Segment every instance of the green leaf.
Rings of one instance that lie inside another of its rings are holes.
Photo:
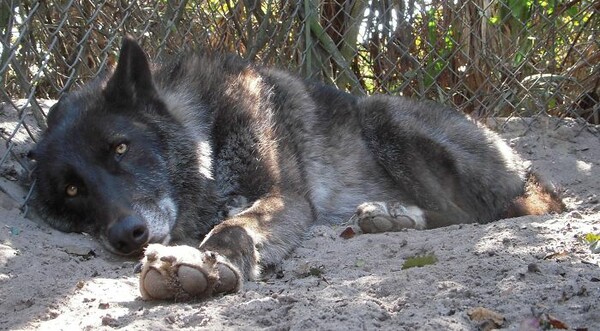
[[[438,261],[436,257],[432,252],[431,254],[421,255],[417,255],[413,257],[408,258],[404,263],[402,267],[402,270],[414,267],[421,267],[434,264]]]
[[[585,235],[584,238],[585,241],[591,244],[595,242],[600,241],[600,234],[589,233]]]

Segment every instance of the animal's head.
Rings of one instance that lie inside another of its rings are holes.
[[[29,156],[37,162],[34,174],[36,181],[34,202],[49,223],[60,230],[93,233],[100,237],[108,249],[117,254],[128,255],[137,253],[150,242],[166,242],[177,218],[178,208],[168,176],[168,162],[164,149],[165,131],[159,123],[168,123],[168,115],[164,105],[157,96],[148,61],[142,49],[132,39],[126,39],[123,43],[117,67],[111,76],[65,96],[48,113],[48,129]]]

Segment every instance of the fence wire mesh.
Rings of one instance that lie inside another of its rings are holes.
[[[3,179],[16,180],[19,174],[28,172],[24,146],[34,141],[44,127],[48,106],[64,92],[101,74],[115,63],[120,42],[126,33],[136,37],[153,58],[160,58],[190,49],[205,48],[237,53],[250,60],[291,70],[303,77],[324,81],[356,94],[385,93],[437,100],[478,117],[516,117],[547,116],[576,118],[583,122],[599,124],[600,62],[600,2],[596,1],[428,0],[247,0],[240,1],[192,0],[105,1],[97,0],[0,0],[0,99],[2,105],[0,133],[5,143],[1,152],[0,169]]]

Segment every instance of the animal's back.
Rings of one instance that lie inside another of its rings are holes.
[[[354,212],[357,205],[366,201],[398,201],[436,212],[445,212],[449,202],[460,211],[438,225],[460,222],[487,222],[504,216],[516,198],[525,193],[526,170],[521,159],[495,134],[470,120],[464,115],[434,103],[416,102],[400,97],[379,96],[359,98],[324,85],[304,81],[281,71],[255,67],[234,57],[221,58],[208,54],[185,58],[160,70],[157,80],[171,111],[199,142],[196,147],[207,160],[206,172],[215,178],[223,196],[249,195],[249,200],[265,192],[256,191],[256,185],[261,182],[275,183],[293,189],[309,200],[316,220],[337,222],[348,219]],[[257,175],[251,183],[239,183],[240,172],[245,171],[238,163],[246,164],[251,157],[269,159],[268,179]],[[235,143],[230,140],[232,133],[241,139]]]

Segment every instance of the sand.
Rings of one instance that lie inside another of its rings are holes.
[[[431,230],[354,236],[348,239],[340,238],[343,226],[314,226],[305,240],[281,266],[262,280],[246,283],[239,293],[196,302],[145,302],[140,298],[137,275],[133,272],[136,261],[114,257],[92,238],[84,234],[65,234],[50,228],[31,214],[26,219],[18,209],[25,192],[16,185],[10,163],[3,165],[0,198],[0,329],[23,330],[160,330],[167,329],[222,330],[257,329],[280,330],[473,330],[495,328],[511,330],[541,330],[550,326],[592,330],[600,330],[600,253],[583,238],[590,233],[600,234],[600,129],[567,119],[539,118],[489,121],[492,126],[540,173],[563,189],[568,211],[563,214],[507,219],[484,225],[459,225]],[[413,256],[435,256],[436,263],[403,270],[403,264]],[[20,135],[16,141],[22,154],[32,141]],[[11,128],[10,114],[3,112],[0,122],[6,132]]]

